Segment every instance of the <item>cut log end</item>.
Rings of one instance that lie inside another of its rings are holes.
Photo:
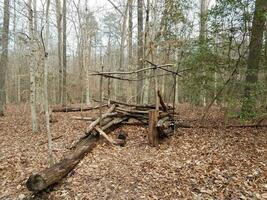
[[[34,191],[32,192],[39,191],[40,191],[46,188],[47,186],[46,182],[41,175],[37,174],[33,175],[31,175],[28,180],[27,179],[26,185],[29,191]]]

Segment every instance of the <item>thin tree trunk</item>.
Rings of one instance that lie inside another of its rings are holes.
[[[28,0],[28,13],[29,27],[30,45],[31,52],[30,55],[30,99],[31,111],[32,125],[32,129],[34,133],[38,131],[37,124],[36,105],[36,85],[35,78],[36,64],[36,60],[35,56],[36,56],[35,50],[36,52],[35,42],[36,38],[35,33],[33,22],[33,15],[32,4],[32,0]]]
[[[88,62],[86,66],[86,103],[89,107],[90,103],[90,77],[89,72],[91,65],[91,56],[92,42],[91,35],[89,41],[88,53],[87,58],[88,56]]]
[[[122,17],[123,17],[123,23],[121,29],[121,34],[120,49],[120,61],[119,66],[121,71],[124,67],[124,47],[126,34],[126,30],[127,14],[128,10],[129,0],[128,0],[126,4],[125,10]]]
[[[128,2],[129,6],[129,11],[128,15],[129,13],[128,24],[128,62],[130,66],[131,67],[132,67],[133,63],[133,46],[132,48],[133,44],[132,40],[133,30],[133,0],[129,0]],[[131,70],[133,69],[129,69]]]
[[[143,68],[143,58],[144,54],[143,43],[143,0],[139,0],[137,1],[138,5],[137,4],[138,8],[138,42],[137,63],[138,64],[137,68],[138,70]],[[143,85],[143,81],[138,81],[137,84],[137,88],[136,92],[137,96],[137,103],[141,103],[142,99],[142,93],[139,91],[142,91]],[[141,72],[137,74],[137,79],[141,79],[143,74],[142,72]]]
[[[62,96],[62,105],[66,105],[67,95],[66,79],[67,73],[67,65],[66,48],[66,24],[67,26],[66,17],[66,0],[63,0],[63,9],[62,13],[63,15],[63,43],[62,41],[63,49],[62,47],[63,54],[62,58],[63,70],[63,78],[62,82],[63,86],[62,91],[63,89]]]
[[[145,55],[144,56],[148,55],[147,54],[147,50],[149,50],[148,46],[149,40],[148,42],[149,35],[149,31],[150,31],[149,27],[150,19],[150,0],[147,0],[146,4],[147,4],[146,14],[145,29],[145,43],[144,41],[145,45],[144,51]],[[149,87],[149,83],[150,79],[146,78],[148,79],[145,79],[144,88],[143,98],[143,102],[144,104],[148,104],[149,98],[148,100]],[[146,75],[150,76],[150,71],[149,71],[145,73],[148,74]]]
[[[202,47],[205,45],[206,41],[207,23],[207,0],[201,0],[200,11],[200,26],[199,39],[199,43],[201,51],[206,50]],[[206,101],[206,90],[204,89],[205,87],[206,82],[204,79],[203,84],[203,90],[202,94],[203,106],[206,106],[207,102]],[[203,71],[203,76],[206,77],[206,74],[204,65],[203,64],[205,63],[201,63],[201,67],[204,72]]]
[[[57,46],[58,68],[59,72],[58,79],[58,90],[57,103],[61,103],[62,97],[62,82],[63,78],[62,67],[62,19],[61,4],[61,0],[56,0],[56,7],[57,25]]]
[[[256,101],[255,98],[252,93],[256,89],[256,85],[258,80],[258,75],[260,59],[262,50],[263,40],[263,35],[265,23],[265,16],[267,12],[267,1],[265,0],[256,0],[256,2],[253,20],[252,26],[252,30],[249,48],[249,53],[247,62],[246,79],[246,84],[244,90],[244,98],[242,108],[242,114],[245,118],[248,117],[253,117],[255,112]]]
[[[119,61],[119,69],[120,71],[124,71],[125,70],[124,67],[125,63],[124,52],[125,44],[126,32],[127,18],[127,14],[128,10],[129,0],[128,0],[126,4],[125,9],[122,16],[123,20],[123,22],[121,26],[120,50]],[[116,91],[117,91],[116,95],[118,98],[122,97],[123,85],[120,81],[116,80],[115,79],[116,85]]]
[[[267,22],[265,22],[265,66],[267,66]],[[265,85],[267,85],[267,69],[265,69]],[[265,96],[266,102],[265,100],[265,105],[267,105],[267,92]]]
[[[4,17],[3,21],[2,40],[2,51],[0,63],[0,116],[3,116],[4,114],[4,107],[6,98],[5,95],[5,85],[6,79],[5,81],[7,68],[8,62],[8,46],[9,28],[9,21],[10,17],[9,8],[9,0],[4,0]]]
[[[44,52],[44,96],[45,104],[44,102],[45,111],[46,127],[47,131],[48,145],[48,152],[49,162],[51,166],[54,162],[53,160],[52,149],[52,138],[50,128],[50,119],[49,114],[48,89],[48,42],[50,30],[49,29],[49,16],[50,0],[47,0],[46,11],[46,28]]]

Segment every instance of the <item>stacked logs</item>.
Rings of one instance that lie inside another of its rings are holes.
[[[92,151],[98,142],[101,137],[105,138],[107,141],[113,145],[125,146],[125,138],[121,139],[111,139],[108,135],[112,130],[123,124],[141,124],[145,125],[149,124],[149,114],[151,109],[155,109],[155,106],[151,105],[138,105],[121,103],[121,102],[110,101],[111,105],[109,105],[107,111],[96,118],[80,117],[73,117],[72,119],[78,120],[82,120],[91,121],[85,132],[85,136],[81,138],[76,144],[72,146],[72,151],[62,160],[48,168],[38,173],[31,175],[25,184],[30,191],[37,192],[41,191],[58,182],[68,174],[81,160],[86,154]],[[160,131],[162,137],[167,135],[169,131],[165,131],[172,127],[173,121],[173,116],[171,116],[169,112],[172,107],[164,105],[160,107],[159,116],[158,127]],[[70,110],[65,108],[61,112],[67,112]],[[59,112],[59,110],[55,110],[54,112]],[[74,109],[75,111],[78,109]]]

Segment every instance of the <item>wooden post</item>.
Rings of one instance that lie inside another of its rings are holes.
[[[159,115],[159,112],[156,110],[152,110],[150,111],[149,112],[149,127],[148,136],[149,144],[154,147],[156,147],[158,145],[159,141],[158,133],[157,129],[156,125],[157,126],[158,119]]]

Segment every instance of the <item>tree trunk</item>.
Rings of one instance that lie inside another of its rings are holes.
[[[252,30],[249,48],[249,53],[247,62],[246,79],[245,78],[246,84],[244,90],[244,96],[242,108],[242,116],[246,118],[254,117],[255,113],[256,100],[252,92],[256,90],[256,86],[258,79],[258,73],[261,54],[262,50],[263,40],[263,36],[265,21],[265,17],[267,10],[267,1],[265,0],[256,0],[254,15],[252,25]]]
[[[144,47],[144,57],[146,60],[147,52],[149,50],[148,45],[149,41],[149,34],[150,28],[149,30],[150,22],[150,0],[147,0],[146,18],[145,23],[145,30]],[[149,83],[150,79],[148,78],[146,78],[144,83],[144,87],[143,100],[143,104],[148,104],[149,100],[148,98],[149,90]],[[146,75],[150,76],[150,71],[149,71],[145,73],[148,74]]]
[[[133,0],[129,0],[128,2],[129,6],[129,10],[128,27],[128,62],[130,66],[131,67],[132,67],[133,63],[133,50],[132,46],[133,46],[132,42],[133,28]],[[129,69],[131,70],[133,69]]]
[[[139,0],[137,1],[138,5],[137,4],[138,8],[138,42],[137,63],[138,64],[137,68],[138,70],[143,68],[143,50],[144,52],[143,45],[143,0]],[[138,81],[137,84],[137,88],[136,92],[137,96],[137,103],[141,103],[142,101],[142,92],[141,92],[143,88],[143,81]],[[144,73],[141,72],[137,73],[137,79],[141,79],[143,74]]]
[[[67,66],[66,43],[66,24],[67,26],[66,17],[66,0],[63,0],[63,9],[62,13],[63,17],[63,33],[62,48],[63,54],[62,58],[63,70],[63,74],[62,85],[63,83],[62,90],[62,105],[64,105],[66,104],[67,96],[66,77],[67,75]]]
[[[200,50],[201,50],[203,54],[205,50],[203,47],[206,43],[207,24],[207,0],[201,0],[200,11],[200,25],[199,38],[199,42]],[[207,103],[206,100],[206,95],[205,84],[206,84],[205,79],[202,84],[203,86],[202,91],[203,89],[202,94],[203,106],[205,107]],[[205,69],[204,64],[202,61],[200,64],[201,70],[203,70],[203,76],[206,77]]]
[[[59,72],[58,79],[58,90],[57,103],[61,103],[62,97],[62,82],[63,78],[62,67],[62,18],[61,5],[60,0],[56,0],[56,7],[57,25],[57,46],[58,68]]]
[[[267,22],[265,22],[265,66],[267,66]],[[267,85],[267,71],[265,68],[265,85]],[[267,93],[265,96],[266,102],[265,100],[265,105],[267,105]]]
[[[50,0],[47,0],[46,11],[46,16],[45,14],[46,20],[46,30],[44,48],[44,102],[45,100],[44,104],[45,114],[46,124],[48,143],[48,152],[49,162],[51,166],[54,162],[52,154],[52,137],[50,129],[50,121],[49,110],[49,106],[48,97],[49,99],[48,92],[48,43],[50,30],[49,29],[49,16]]]
[[[36,39],[35,32],[33,24],[33,15],[32,4],[32,0],[28,0],[28,14],[29,26],[30,46],[30,52],[31,50],[30,57],[30,98],[31,112],[32,124],[32,128],[33,132],[37,132],[38,131],[37,124],[36,105],[36,83],[35,79],[36,63],[36,57],[35,59],[36,53],[34,52],[38,49],[36,49],[35,41]]]
[[[88,58],[88,62],[86,66],[86,103],[88,107],[90,104],[90,77],[89,72],[91,65],[91,56],[92,42],[91,35],[89,41]]]
[[[123,16],[123,21],[121,29],[121,33],[120,50],[119,65],[119,69],[120,71],[124,71],[125,70],[124,67],[125,63],[124,60],[124,50],[126,34],[127,16],[129,1],[130,0],[128,0],[126,4],[125,11],[124,9]],[[123,96],[122,93],[123,89],[122,85],[123,86],[120,81],[116,80],[117,88],[117,95],[119,98]]]
[[[81,144],[76,148],[74,152],[58,163],[37,174],[31,175],[27,181],[26,184],[27,188],[31,191],[41,191],[53,184],[58,182],[64,177],[79,163],[82,158],[96,146],[98,139],[99,138],[92,135],[86,138],[85,138],[83,143],[79,143]]]
[[[8,46],[9,28],[9,21],[10,17],[9,8],[9,0],[5,0],[4,3],[4,17],[3,21],[2,40],[2,50],[0,64],[0,116],[2,116],[4,115],[4,111],[5,99],[6,99],[5,95],[5,85],[6,79],[5,81],[7,68],[8,62]]]

